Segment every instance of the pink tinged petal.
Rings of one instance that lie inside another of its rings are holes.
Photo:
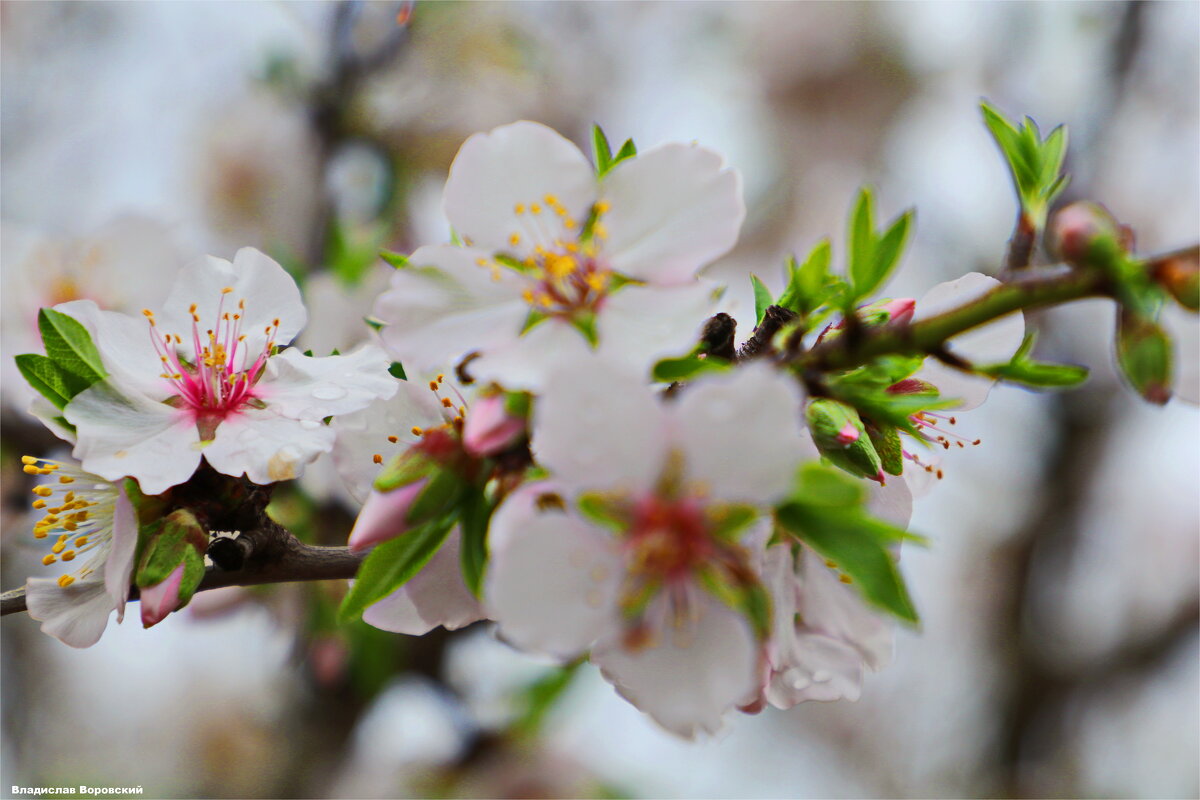
[[[360,410],[375,400],[389,398],[397,392],[399,381],[388,373],[390,361],[379,347],[367,344],[350,354],[324,357],[307,357],[292,347],[269,360],[262,379],[252,392],[280,415],[294,419],[316,420]]]
[[[90,647],[100,639],[113,608],[113,602],[106,589],[104,581],[98,580],[76,581],[66,587],[60,587],[55,579],[29,578],[26,583],[26,601],[30,617],[42,622],[41,631],[72,647],[81,648]]]
[[[847,445],[856,441],[859,437],[859,430],[852,424],[847,422],[841,430],[836,435],[836,440],[841,444]]]
[[[199,436],[194,420],[189,413],[135,394],[122,394],[118,388],[103,380],[76,396],[63,410],[63,416],[77,428],[77,443],[72,453],[86,470],[113,482],[126,476],[137,479],[142,491],[148,494],[159,494],[191,477],[200,461]]]
[[[552,237],[564,234],[558,217],[544,199],[549,194],[580,224],[585,220],[596,195],[595,178],[592,166],[575,145],[548,127],[534,122],[521,121],[471,136],[463,145],[451,166],[444,193],[444,211],[454,230],[470,244],[488,250],[509,252],[521,258],[531,253],[535,244],[552,247]],[[536,218],[529,210],[534,203],[544,207]],[[524,205],[524,214],[516,214],[517,205]],[[511,237],[515,232],[520,237],[515,245]]]
[[[204,456],[210,465],[219,472],[236,477],[245,474],[253,483],[264,484],[296,478],[302,473],[306,464],[332,449],[336,434],[330,427],[316,420],[295,420],[278,415],[270,409],[247,408],[226,417],[217,428],[214,440],[203,449]]]
[[[114,506],[112,537],[109,552],[106,558],[104,569],[104,581],[106,590],[115,605],[118,623],[123,621],[124,608],[130,589],[130,585],[137,543],[138,524],[135,510],[122,486]]]
[[[526,420],[509,414],[505,408],[505,399],[503,394],[477,399],[470,407],[464,423],[463,434],[463,446],[471,454],[478,457],[484,457],[498,453],[513,445],[526,429]]]
[[[803,459],[814,457],[810,441],[803,436],[801,419],[803,403],[801,391],[794,380],[759,361],[727,374],[704,379],[691,386],[671,409],[677,428],[676,445],[684,451],[687,479],[705,483],[716,498],[751,502],[772,503],[786,493],[790,487],[797,467]]]
[[[485,618],[481,604],[463,582],[460,561],[461,531],[456,527],[442,546],[422,570],[397,591],[367,608],[363,615],[364,622],[386,631],[417,636],[422,635],[439,626],[452,631]]]
[[[913,505],[913,495],[904,477],[896,476],[888,476],[884,485],[871,487],[867,509],[871,514],[884,520],[901,529],[907,529],[911,517]]]
[[[706,593],[694,588],[689,594],[689,613],[677,628],[667,617],[666,595],[659,596],[646,616],[651,623],[651,643],[636,650],[625,649],[620,632],[601,641],[593,650],[592,659],[620,694],[660,724],[683,738],[694,738],[700,733],[715,733],[722,726],[722,717],[735,706],[752,701],[760,686],[758,645],[747,621]]]
[[[164,305],[158,327],[165,332],[181,334],[186,342],[192,328],[191,305],[196,303],[202,331],[215,326],[219,308],[226,312],[238,313],[238,300],[245,300],[241,329],[247,338],[239,349],[251,358],[262,350],[268,340],[264,328],[273,327],[275,318],[280,321],[279,330],[270,338],[279,346],[291,341],[307,322],[307,315],[297,284],[278,263],[258,250],[247,247],[237,252],[232,263],[210,255],[190,263],[181,270]],[[227,287],[234,289],[227,296],[221,292]]]
[[[890,300],[883,305],[883,310],[889,314],[888,320],[889,324],[901,324],[908,323],[913,317],[916,305],[916,301],[912,298],[899,298]]]
[[[956,336],[948,342],[948,350],[970,362],[983,365],[1006,362],[1019,347],[1024,337],[1024,318],[1018,311],[988,324]],[[961,278],[935,286],[917,304],[914,321],[920,321],[961,306],[979,298],[1001,284],[996,279],[977,273],[969,273]],[[976,407],[985,400],[993,381],[964,373],[946,366],[930,358],[914,377],[927,381],[937,386],[943,397],[961,399],[960,409],[965,410]]]
[[[773,672],[765,693],[768,701],[777,708],[788,709],[801,702],[812,700],[825,702],[843,699],[854,701],[859,699],[863,674],[863,658],[855,649],[840,641],[820,634],[800,631],[791,639],[785,659]]]
[[[149,628],[159,623],[179,606],[179,592],[184,575],[184,564],[179,564],[168,577],[161,582],[152,586],[141,589],[140,596],[141,617],[143,628]]]
[[[872,609],[853,586],[842,583],[836,573],[818,556],[807,548],[803,548],[800,560],[801,589],[798,609],[806,628],[842,642],[858,651],[869,667],[878,670],[890,660],[892,651],[892,629],[881,613]]]
[[[397,270],[392,276],[389,290],[381,294],[373,313],[385,326],[380,333],[385,349],[409,369],[425,370],[456,363],[470,352],[504,346],[519,336],[529,312],[528,304],[521,297],[529,281],[506,267],[496,272],[478,263],[479,259],[488,259],[490,254],[478,249],[447,246],[422,247],[412,254],[409,267]]]
[[[55,310],[73,317],[87,329],[99,353],[110,383],[121,388],[123,392],[142,394],[154,400],[163,400],[176,393],[170,383],[161,378],[162,366],[154,342],[152,330],[145,317],[140,315],[136,317],[100,309],[92,300],[77,300],[55,306]]]
[[[493,382],[514,391],[542,392],[550,375],[577,362],[591,360],[593,351],[582,333],[568,322],[559,318],[549,318],[537,324],[517,339],[488,349],[478,358],[469,363],[467,370],[474,379],[481,382]]]
[[[699,339],[704,322],[712,313],[716,303],[712,285],[694,282],[688,285],[672,287],[628,286],[607,298],[597,318],[600,353],[614,363],[626,365],[648,376],[653,363],[661,358],[684,355],[691,350]]]
[[[353,551],[361,551],[398,536],[406,531],[408,527],[406,516],[414,503],[427,484],[427,479],[422,479],[412,484],[387,492],[372,491],[357,518],[348,540],[349,548]]]
[[[609,233],[602,250],[609,266],[622,273],[656,284],[666,285],[690,282],[702,267],[729,251],[736,242],[745,214],[740,173],[724,167],[722,157],[697,145],[667,144],[647,151],[615,168],[604,180],[601,194],[611,207],[601,220]]]
[[[412,427],[425,428],[444,424],[443,408],[436,395],[428,389],[428,380],[412,374],[407,381],[398,382],[398,390],[391,399],[374,402],[364,410],[336,417],[330,425],[337,436],[332,455],[337,471],[352,496],[361,504],[370,494],[373,481],[381,468],[372,459],[376,453],[388,458],[401,452],[420,437],[411,433]],[[447,379],[440,394],[456,400],[455,388]],[[397,436],[397,443],[391,443],[386,436]]]
[[[652,487],[663,467],[667,451],[666,415],[648,385],[637,376],[617,368],[598,358],[588,358],[567,366],[552,375],[534,409],[532,447],[537,460],[570,490],[616,490],[635,491]]]
[[[597,637],[617,627],[616,594],[624,571],[611,536],[574,516],[557,510],[538,511],[535,498],[548,487],[534,484],[511,495],[493,516],[490,532],[490,557],[485,582],[485,604],[488,616],[498,622],[501,636],[519,648],[566,658],[581,654]]]

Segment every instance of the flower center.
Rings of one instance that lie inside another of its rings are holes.
[[[630,572],[670,583],[687,576],[697,567],[711,561],[715,550],[703,506],[697,497],[675,498],[656,495],[645,496],[635,503],[626,543],[630,553]]]
[[[259,351],[252,353],[246,345],[247,335],[242,332],[246,301],[238,299],[236,311],[225,311],[226,299],[234,290],[227,286],[222,291],[213,327],[202,329],[196,303],[188,308],[192,321],[190,338],[186,340],[177,333],[159,333],[154,313],[146,308],[142,312],[148,319],[152,340],[159,355],[163,371],[159,376],[171,384],[180,403],[194,412],[204,440],[210,439],[217,423],[253,399],[253,390],[275,345],[274,338],[280,326],[279,318],[264,328],[265,343]]]
[[[424,428],[414,426],[409,430],[412,435],[421,438],[410,447],[418,449],[427,455],[440,461],[448,461],[459,454],[461,449],[459,445],[467,408],[465,400],[456,388],[452,386],[448,389],[444,386],[445,374],[438,374],[435,379],[429,381],[428,388],[432,392],[442,408],[443,424]],[[374,453],[371,458],[375,464],[383,464],[385,460],[383,453]],[[390,444],[399,444],[401,437],[389,434],[386,438]],[[453,392],[458,402],[449,397],[449,392]]]
[[[572,317],[597,310],[611,287],[613,274],[598,257],[597,243],[608,236],[601,219],[610,207],[603,201],[594,204],[587,220],[582,227],[553,194],[546,194],[541,202],[519,203],[513,208],[520,228],[509,235],[509,245],[515,249],[523,243],[532,244],[533,252],[521,261],[501,253],[492,259],[480,258],[476,263],[491,271],[494,280],[499,280],[502,267],[513,269],[530,279],[522,297],[534,311],[547,316]]]
[[[54,539],[49,552],[41,560],[48,567],[58,562],[71,562],[84,553],[94,550],[94,555],[75,573],[58,577],[58,585],[64,588],[93,573],[103,565],[111,544],[113,516],[117,494],[116,487],[98,477],[56,461],[22,456],[23,470],[30,475],[55,476],[53,480],[39,485],[32,490],[36,498],[31,504],[33,509],[43,513],[43,517],[33,525],[33,534],[38,540]]]

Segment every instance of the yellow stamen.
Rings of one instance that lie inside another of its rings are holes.
[[[47,486],[38,486],[34,488],[33,487],[32,492],[42,497],[49,497],[52,493],[52,489]]]
[[[40,509],[45,508],[47,504],[46,500],[42,499],[34,500],[31,506],[35,509]]]
[[[600,201],[595,204],[595,211],[597,216],[602,215],[608,212],[611,207],[609,202],[605,201]]]
[[[518,203],[514,205],[514,214],[520,215],[525,212],[525,208],[524,204]]]
[[[73,483],[75,479],[71,476],[67,475],[59,475],[59,482],[62,484],[68,484]]]
[[[384,460],[382,454],[374,454],[372,458],[375,464],[382,464]]]
[[[416,436],[422,435],[422,428],[415,426],[410,429],[412,434]]]
[[[23,466],[23,471],[27,474],[33,475],[40,474],[39,468],[35,466],[26,464],[28,465]]]
[[[538,204],[535,203],[530,206],[530,213],[536,215],[542,213],[542,207]]]
[[[394,435],[392,435],[387,437],[388,441],[393,444],[398,442],[398,437]]]
[[[62,561],[67,562],[74,560],[76,554],[74,550],[68,550],[63,553],[61,557]]]
[[[233,287],[224,287],[221,291],[222,294],[228,294],[233,292],[234,291]]]
[[[22,463],[26,465],[36,464],[38,460],[34,457],[26,455],[27,456],[22,456]]]
[[[441,402],[443,406],[449,408],[453,405],[452,401],[448,398],[442,398]]]
[[[520,243],[520,235],[514,231],[509,237],[509,245],[515,247]]]
[[[74,576],[68,575],[63,575],[58,578],[57,582],[58,586],[62,588],[66,588],[72,584],[75,580]]]
[[[88,536],[81,536],[76,539],[74,543],[76,547],[82,547],[86,545],[88,541]]]

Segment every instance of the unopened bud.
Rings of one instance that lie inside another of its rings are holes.
[[[463,445],[468,453],[477,457],[484,457],[500,453],[515,444],[526,431],[526,418],[509,412],[509,401],[503,394],[477,399],[471,406],[465,420],[463,432]]]
[[[1119,312],[1116,348],[1117,359],[1122,372],[1135,390],[1149,402],[1161,405],[1170,400],[1173,372],[1171,342],[1159,325],[1127,310]]]
[[[185,575],[185,566],[181,562],[164,581],[140,590],[140,608],[143,627],[148,628],[162,621],[172,612],[181,607],[181,591]]]
[[[832,399],[820,398],[810,402],[806,414],[807,420],[815,443],[822,454],[839,466],[854,474],[883,482],[882,463],[856,410],[848,405]]]
[[[1081,201],[1066,206],[1054,216],[1049,231],[1048,248],[1065,262],[1080,267],[1107,268],[1132,248],[1132,235],[1128,228],[1123,228],[1106,208],[1096,203]]]
[[[347,544],[352,551],[361,551],[398,536],[415,526],[421,524],[450,509],[458,500],[463,482],[450,470],[440,470],[429,476],[391,491],[373,490],[356,520]]]
[[[187,605],[204,577],[204,555],[210,538],[194,515],[186,509],[178,509],[165,517],[141,526],[140,532],[142,552],[134,581],[139,588],[142,605],[141,614],[144,627],[149,627],[159,622],[170,613]]]
[[[1168,254],[1150,262],[1147,266],[1148,270],[1158,284],[1168,291],[1176,301],[1191,311],[1200,311],[1200,248],[1192,248],[1188,250]]]

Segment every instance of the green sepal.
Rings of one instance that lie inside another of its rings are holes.
[[[488,559],[487,538],[488,526],[493,509],[482,489],[473,486],[463,492],[460,505],[461,511],[460,526],[461,532],[460,555],[460,565],[465,585],[477,597],[481,597],[483,580]]]
[[[596,172],[598,176],[603,176],[610,168],[612,160],[612,152],[606,136],[599,124],[592,124],[592,146]]]
[[[381,492],[389,492],[431,476],[440,466],[419,449],[409,448],[388,461],[376,477],[372,487]]]
[[[593,350],[599,346],[599,335],[596,322],[596,315],[592,313],[578,313],[571,315],[570,320],[571,324],[576,330],[580,332]]]
[[[760,511],[753,506],[741,504],[730,504],[710,504],[706,511],[706,516],[710,526],[710,533],[715,538],[731,541],[735,541],[745,529],[761,516]]]
[[[397,590],[422,569],[444,543],[457,519],[457,514],[448,514],[429,521],[375,547],[360,566],[354,584],[341,603],[337,617],[344,624],[360,618],[365,609]]]
[[[662,359],[655,364],[652,374],[655,381],[666,382],[686,381],[703,374],[728,372],[731,364],[719,358],[701,358],[697,355],[690,355],[685,357]]]
[[[894,476],[900,476],[903,471],[903,449],[898,430],[890,426],[877,426],[871,423],[867,428],[867,433],[879,457],[884,472]]]
[[[1172,345],[1165,331],[1155,322],[1125,309],[1119,309],[1116,344],[1117,361],[1121,371],[1131,386],[1148,402],[1161,405],[1166,403],[1171,397],[1173,381],[1173,364]]]
[[[401,253],[392,251],[385,249],[379,250],[379,256],[388,264],[397,269],[401,269],[409,266],[409,257]]]
[[[189,570],[186,560],[190,558],[199,560],[201,578],[203,571],[203,557],[209,542],[208,535],[195,516],[187,509],[177,509],[166,516],[139,526],[139,546],[140,554],[134,582],[140,589],[156,585],[170,576],[179,565],[185,564],[185,585]],[[181,598],[185,588],[181,584]],[[198,578],[190,591],[199,583]]]
[[[617,496],[599,492],[589,492],[581,495],[577,501],[577,507],[583,516],[600,526],[616,532],[622,532],[627,530],[631,521],[631,516],[627,501]]]
[[[450,469],[439,469],[431,476],[410,507],[405,517],[405,522],[411,525],[421,524],[454,508],[458,503],[466,487],[461,478]]]
[[[533,395],[527,392],[505,392],[504,397],[504,409],[506,414],[515,418],[528,419],[532,408]]]
[[[806,412],[806,417],[814,442],[822,454],[839,467],[861,477],[876,478],[881,474],[882,468],[881,460],[865,430],[861,417],[853,407],[832,399],[819,398],[810,402]],[[841,435],[850,430],[854,432],[855,438],[848,442],[843,441]]]
[[[400,380],[407,380],[407,376],[402,363],[398,361],[393,361],[390,365],[388,369],[389,374]]]
[[[528,685],[520,693],[518,704],[523,708],[509,728],[522,737],[531,738],[536,737],[542,729],[546,717],[571,684],[584,660],[578,659],[561,667],[554,667]]]

